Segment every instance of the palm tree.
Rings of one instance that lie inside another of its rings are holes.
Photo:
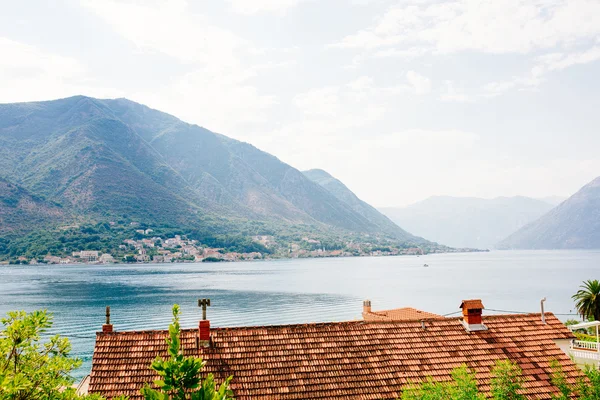
[[[580,286],[580,290],[574,295],[572,297],[576,304],[575,304],[578,311],[582,316],[589,320],[600,320],[600,282],[597,280],[587,280]]]

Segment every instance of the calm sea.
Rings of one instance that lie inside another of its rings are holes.
[[[15,309],[33,310],[45,308],[54,313],[55,323],[53,331],[71,338],[75,355],[83,359],[85,363],[76,376],[83,376],[90,370],[95,334],[104,322],[105,306],[111,305],[112,322],[116,330],[166,329],[171,319],[170,308],[176,302],[182,307],[182,327],[196,327],[202,311],[197,307],[197,298],[210,298],[212,305],[207,311],[212,326],[262,325],[360,319],[363,299],[372,299],[373,310],[409,306],[441,314],[456,313],[463,298],[482,298],[488,314],[502,311],[539,312],[541,297],[547,297],[546,310],[556,313],[561,319],[574,318],[571,297],[583,279],[600,279],[600,251],[497,251],[493,252],[419,256],[312,259],[230,263],[166,264],[93,266],[0,266],[0,315]]]

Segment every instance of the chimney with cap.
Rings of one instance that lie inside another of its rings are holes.
[[[106,309],[106,323],[102,325],[102,332],[105,333],[109,333],[113,332],[113,326],[110,322],[110,306],[107,306]]]
[[[371,313],[371,301],[367,299],[363,301],[363,314],[366,314]]]
[[[462,310],[463,316],[462,324],[468,332],[484,331],[488,329],[482,322],[482,311],[484,307],[480,299],[472,299],[470,300],[463,300],[460,306]]]

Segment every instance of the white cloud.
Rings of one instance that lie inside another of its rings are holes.
[[[600,168],[600,159],[547,159],[529,162],[521,159],[492,159],[482,156],[482,145],[478,134],[459,130],[419,130],[402,131],[376,138],[366,138],[343,150],[330,150],[327,155],[333,159],[324,168],[338,177],[371,204],[378,206],[400,206],[412,203],[431,195],[470,196],[491,198],[499,196],[512,196],[521,195],[535,197],[554,195],[569,196],[598,175]],[[343,159],[351,160],[351,168],[344,168]],[[368,166],[368,172],[363,172],[355,166]],[[374,175],[379,183],[372,182]]]
[[[536,90],[542,80],[540,76],[530,75],[532,76],[514,77],[508,80],[491,82],[483,86],[483,94],[479,95],[482,97],[495,97],[501,95],[510,90],[516,89],[519,90]]]
[[[388,48],[381,50],[377,50],[373,55],[374,57],[383,58],[393,57],[404,58],[413,58],[424,55],[427,51],[425,49],[418,47],[412,47],[405,49],[392,48]]]
[[[411,0],[399,1],[378,18],[372,26],[349,35],[327,47],[354,49],[362,52],[354,56],[351,68],[356,68],[368,58],[388,58],[392,57],[413,58],[428,55],[444,55],[476,51],[488,54],[514,54],[527,55],[531,53],[549,52],[546,56],[538,57],[538,61],[531,70],[521,76],[502,77],[485,85],[482,93],[471,95],[469,99],[493,97],[511,90],[533,90],[544,81],[547,73],[579,64],[589,63],[600,59],[600,48],[592,42],[600,40],[600,2],[596,0],[506,0],[499,1],[479,0],[456,0],[440,2]],[[444,101],[466,101],[465,95],[451,93],[439,96]]]
[[[484,97],[495,97],[513,89],[522,90],[535,90],[540,84],[546,80],[547,75],[553,72],[562,70],[577,65],[585,64],[600,60],[600,46],[596,46],[584,51],[574,51],[570,53],[550,53],[537,57],[534,62],[535,64],[527,75],[513,77],[507,80],[490,82],[484,86]]]
[[[466,195],[470,192],[477,196],[490,198],[498,196],[500,187],[503,196],[514,196],[518,195],[536,197],[540,197],[553,195],[568,196],[573,194],[585,184],[598,176],[597,172],[600,168],[600,159],[573,159],[569,158],[544,160],[540,162],[531,163],[521,160],[509,159],[501,161],[483,160],[476,157],[471,157],[465,160],[460,160],[455,167],[450,171],[449,178],[454,180],[455,188],[451,184],[441,183],[441,187],[432,190],[438,193],[446,193],[452,195]],[[456,185],[456,180],[451,176],[468,176],[470,181],[477,189],[469,188]]]
[[[555,71],[564,69],[575,65],[584,64],[596,61],[600,59],[600,46],[595,46],[583,52],[575,52],[566,54],[562,53],[551,53],[538,57],[538,64],[533,72],[534,74],[539,75],[546,71]]]
[[[340,88],[331,86],[333,87],[327,87],[310,89],[308,92],[302,93],[296,96],[293,100],[294,105],[306,116],[334,116],[341,111],[342,107],[339,97]]]
[[[158,109],[176,115],[186,121],[194,121],[211,130],[230,135],[238,135],[247,124],[266,123],[269,119],[268,110],[278,102],[275,96],[261,94],[255,86],[249,84],[245,81],[252,75],[252,71],[243,74],[235,67],[228,69],[208,67],[201,68],[177,78],[172,83],[151,91],[132,94],[133,99]]]
[[[115,31],[134,44],[142,51],[162,54],[185,66],[188,72],[164,82],[161,86],[133,94],[132,97],[164,111],[169,112],[189,121],[196,121],[210,129],[231,134],[247,124],[263,122],[267,119],[266,111],[277,102],[274,95],[261,93],[252,82],[261,71],[288,66],[291,62],[275,62],[266,58],[269,49],[259,48],[229,30],[214,25],[206,15],[190,12],[186,0],[157,0],[153,2],[123,2],[112,0],[86,0],[84,4],[110,25]],[[260,54],[260,63],[252,62]]]
[[[387,109],[385,102],[388,88],[381,88],[373,86],[373,78],[366,76],[362,76],[342,86],[331,86],[311,89],[294,97],[293,103],[298,113],[298,122],[288,124],[282,129],[280,137],[301,137],[306,138],[313,137],[321,141],[332,140],[331,144],[341,140],[350,132],[364,127],[382,118]]]
[[[473,100],[473,98],[465,93],[462,89],[456,87],[454,83],[449,80],[445,82],[446,86],[446,91],[440,95],[440,100],[444,101],[455,102],[467,102]]]
[[[159,0],[151,2],[125,2],[113,0],[86,0],[82,3],[111,25],[114,30],[133,43],[142,51],[163,53],[185,63],[211,63],[228,64],[236,62],[236,51],[248,44],[245,40],[227,30],[216,26],[204,15],[192,13],[188,8],[186,0]]]
[[[430,79],[413,71],[408,71],[406,75],[407,80],[409,84],[417,95],[421,95],[429,93],[431,90],[431,83]]]
[[[479,135],[471,132],[467,132],[459,130],[436,130],[413,129],[404,131],[392,133],[379,138],[377,146],[384,147],[391,151],[396,151],[402,149],[406,149],[407,146],[417,148],[435,146],[439,146],[452,151],[447,147],[448,145],[462,148],[469,147],[479,140]]]
[[[435,193],[441,184],[445,188],[456,184],[459,175],[453,175],[457,164],[474,153],[480,137],[474,133],[451,129],[445,130],[412,129],[383,134],[369,129],[362,125],[356,131],[350,126],[343,127],[346,131],[332,137],[319,135],[313,130],[314,135],[302,135],[302,140],[294,141],[292,135],[285,136],[287,141],[292,141],[295,147],[302,148],[298,153],[279,150],[292,164],[303,169],[317,167],[325,169],[344,182],[362,198],[374,205],[400,205],[421,199],[425,193]]]
[[[593,0],[511,0],[495,1],[457,0],[448,2],[436,3],[408,4],[402,2],[392,7],[371,27],[345,37],[333,46],[344,48],[354,48],[371,49],[398,45],[414,47],[418,46],[435,53],[453,53],[461,51],[472,50],[490,53],[527,53],[533,50],[550,48],[559,45],[568,47],[582,40],[593,38],[600,34],[600,2]]]
[[[287,162],[298,168],[304,169],[313,168],[323,164],[323,159],[329,159],[330,155],[351,144],[358,138],[365,135],[371,137],[380,133],[372,130],[371,126],[385,118],[385,115],[389,108],[390,99],[397,93],[395,88],[377,87],[370,76],[362,76],[343,85],[313,88],[297,95],[293,98],[292,120],[274,129],[252,135],[252,142],[260,148],[277,155]]]
[[[350,125],[364,125],[359,120],[370,121],[385,112],[385,100],[387,95],[396,93],[400,89],[393,87],[375,87],[373,78],[369,76],[362,76],[341,86],[328,86],[320,88],[313,88],[294,97],[293,102],[303,119],[310,117],[325,119],[329,118],[333,119],[335,124]]]
[[[234,11],[243,14],[255,14],[261,12],[270,12],[283,13],[306,0],[226,0],[230,4],[233,10]]]
[[[20,73],[24,76],[33,73],[37,73],[49,70],[56,72],[58,79],[73,77],[79,77],[83,75],[84,67],[76,59],[46,52],[36,47],[8,39],[0,37],[0,52],[2,56],[0,59],[0,67],[4,69],[13,69],[15,73]],[[36,69],[36,71],[31,70]]]
[[[6,102],[44,100],[67,97],[81,94],[99,97],[119,97],[123,92],[98,85],[93,79],[88,78],[87,68],[77,59],[47,52],[35,46],[0,37],[0,88],[0,102]]]

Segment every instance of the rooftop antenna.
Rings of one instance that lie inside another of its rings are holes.
[[[113,327],[111,323],[110,322],[110,306],[106,306],[106,323],[102,325],[102,332],[105,333],[109,333],[113,332]]]
[[[546,324],[544,309],[544,302],[546,301],[546,297],[545,297],[540,300],[541,309],[541,319],[543,324]]]
[[[206,308],[211,305],[210,303],[210,299],[199,299],[198,302],[198,307],[202,307],[202,320],[206,320]]]

